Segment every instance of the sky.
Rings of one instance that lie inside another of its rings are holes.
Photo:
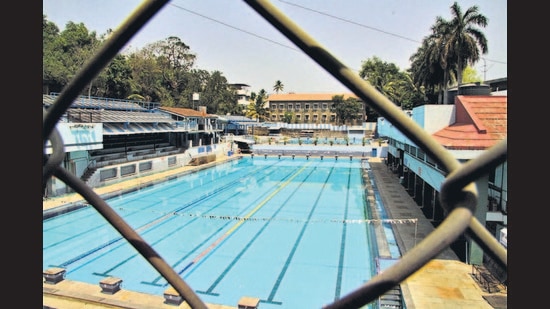
[[[350,91],[264,19],[243,1],[231,0],[171,0],[131,39],[122,52],[132,52],[149,44],[174,36],[190,47],[190,52],[196,55],[195,68],[211,72],[218,71],[231,83],[249,84],[251,91],[258,92],[263,89],[269,94],[278,80],[284,85],[283,93],[346,93]],[[362,63],[375,56],[386,62],[396,64],[402,71],[410,67],[409,59],[421,45],[422,39],[430,34],[430,29],[438,16],[448,20],[452,18],[450,7],[456,1],[440,0],[387,0],[383,1],[361,0],[272,0],[271,3],[292,20],[346,66],[358,73]],[[62,32],[68,22],[82,23],[90,30],[102,35],[109,29],[115,30],[143,2],[135,0],[43,0],[43,12],[48,20],[56,24]],[[477,4],[480,13],[488,18],[488,26],[480,29],[488,40],[488,52],[473,66],[482,80],[489,80],[507,77],[507,0],[457,0],[463,12]]]

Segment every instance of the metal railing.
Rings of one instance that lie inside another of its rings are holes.
[[[393,124],[437,163],[449,171],[441,188],[440,196],[442,205],[448,212],[447,217],[434,231],[407,253],[396,263],[353,291],[330,304],[324,308],[358,308],[375,301],[382,295],[407,278],[448,247],[461,235],[465,234],[479,244],[482,250],[506,269],[507,263],[507,251],[473,215],[477,204],[478,193],[474,182],[507,160],[507,138],[475,158],[464,164],[459,163],[449,152],[387,98],[326,50],[267,0],[243,0],[253,9],[289,39],[305,53],[365,102]],[[167,4],[169,0],[150,0],[142,2],[111,36],[94,56],[82,68],[63,90],[54,103],[43,115],[43,143],[45,148],[47,140],[51,141],[53,152],[49,157],[44,154],[43,171],[43,184],[53,175],[71,187],[85,199],[156,269],[192,308],[208,308],[192,289],[156,251],[134,230],[99,196],[81,180],[61,167],[65,153],[62,138],[55,128],[56,124],[72,103],[89,83],[120,51],[137,32],[162,8]]]

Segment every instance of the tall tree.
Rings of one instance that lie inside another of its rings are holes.
[[[356,98],[350,97],[344,100],[344,95],[334,95],[332,98],[332,105],[334,109],[340,124],[347,124],[352,120],[360,118],[361,112],[361,105]]]
[[[456,1],[451,7],[451,13],[453,17],[450,21],[442,21],[440,26],[443,31],[445,38],[443,48],[446,55],[453,58],[457,65],[457,79],[459,94],[462,81],[463,71],[467,64],[474,65],[480,58],[480,52],[485,55],[488,51],[488,45],[487,40],[484,34],[478,27],[486,27],[488,23],[488,18],[481,14],[480,15],[478,6],[472,6],[463,13],[461,8]]]
[[[265,103],[267,99],[267,94],[265,90],[261,89],[258,93],[252,92],[251,95],[251,99],[250,103],[247,107],[245,112],[245,116],[252,119],[256,119],[266,121],[269,116],[268,111],[265,107]]]
[[[155,56],[147,49],[142,49],[133,53],[128,56],[128,62],[132,70],[131,91],[131,96],[142,96],[146,101],[159,102],[163,102],[163,105],[167,106],[171,106],[174,104],[167,104],[167,102],[173,102],[173,100],[165,100],[163,99],[170,96],[162,85],[162,71],[158,64]]]
[[[220,71],[213,71],[206,83],[204,88],[201,94],[201,101],[200,105],[207,107],[207,113],[219,113],[220,107],[224,107],[222,113],[225,114],[234,110],[231,108],[237,104],[235,95],[230,89],[226,79]]]
[[[102,96],[114,98],[127,98],[131,93],[131,81],[132,71],[128,61],[124,55],[118,54],[109,64],[106,69],[105,88],[101,91],[100,95]]]
[[[282,91],[284,90],[284,86],[282,82],[279,80],[277,80],[273,88],[273,89],[277,94]]]
[[[382,61],[380,58],[375,56],[363,62],[359,75],[371,83],[375,88],[398,106],[402,106],[403,108],[420,105],[424,103],[422,98],[424,97],[423,93],[416,93],[421,91],[415,86],[412,79],[408,72],[401,71],[395,64]],[[366,114],[370,114],[367,110]]]
[[[444,80],[444,71],[441,65],[440,56],[441,49],[439,46],[438,41],[434,34],[432,34],[423,39],[421,47],[410,57],[411,64],[409,71],[411,74],[413,82],[418,89],[424,87],[427,97],[432,99],[430,100],[440,104],[443,102]]]
[[[171,36],[164,40],[158,41],[147,45],[144,49],[148,56],[154,58],[157,65],[157,69],[161,71],[161,84],[164,89],[162,99],[163,105],[181,105],[181,101],[186,99],[181,97],[182,92],[188,87],[189,73],[193,66],[197,55],[190,52],[190,47],[180,40],[180,38]]]
[[[89,31],[83,23],[68,22],[62,32],[52,23],[47,21],[45,15],[43,15],[43,79],[51,85],[55,85],[56,89],[52,91],[61,91],[69,82],[100,47],[102,40],[98,37],[94,31]],[[105,79],[105,70],[102,70],[95,80]],[[90,88],[81,94],[91,94],[91,84]]]

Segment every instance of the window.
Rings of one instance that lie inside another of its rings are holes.
[[[489,180],[488,178],[489,183],[494,183],[496,178],[496,169],[494,169],[490,172],[489,176]]]
[[[425,155],[426,156],[424,151],[420,148],[418,148],[417,151],[417,158],[421,160],[422,161],[426,160],[425,159]]]
[[[300,110],[301,106],[301,104],[300,103],[296,103],[295,108],[296,110]]]
[[[292,110],[293,108],[293,104],[288,104],[288,110]]]
[[[318,110],[318,103],[314,103],[313,106],[313,110],[316,111]]]
[[[280,110],[283,110],[284,108],[284,104],[280,104],[279,107]]]
[[[304,120],[306,123],[309,122],[309,115],[305,115],[305,119]]]
[[[327,110],[328,106],[328,104],[327,103],[323,103],[322,106],[322,110]]]
[[[313,115],[313,121],[316,123],[318,119],[318,115]]]
[[[327,115],[322,115],[321,121],[323,122],[321,123],[326,123],[327,119]]]
[[[305,110],[309,110],[310,109],[310,105],[309,104],[305,104],[304,110],[305,108]]]

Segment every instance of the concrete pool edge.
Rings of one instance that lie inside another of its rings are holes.
[[[200,165],[189,165],[165,171],[154,173],[138,178],[133,178],[96,188],[93,188],[94,192],[99,195],[102,199],[107,199],[131,192],[162,182],[180,177],[230,161],[237,160],[243,157],[243,155],[228,156],[224,155],[218,158],[214,161]],[[44,219],[48,217],[83,207],[88,205],[86,200],[78,193],[69,193],[64,195],[43,199],[43,215]]]

